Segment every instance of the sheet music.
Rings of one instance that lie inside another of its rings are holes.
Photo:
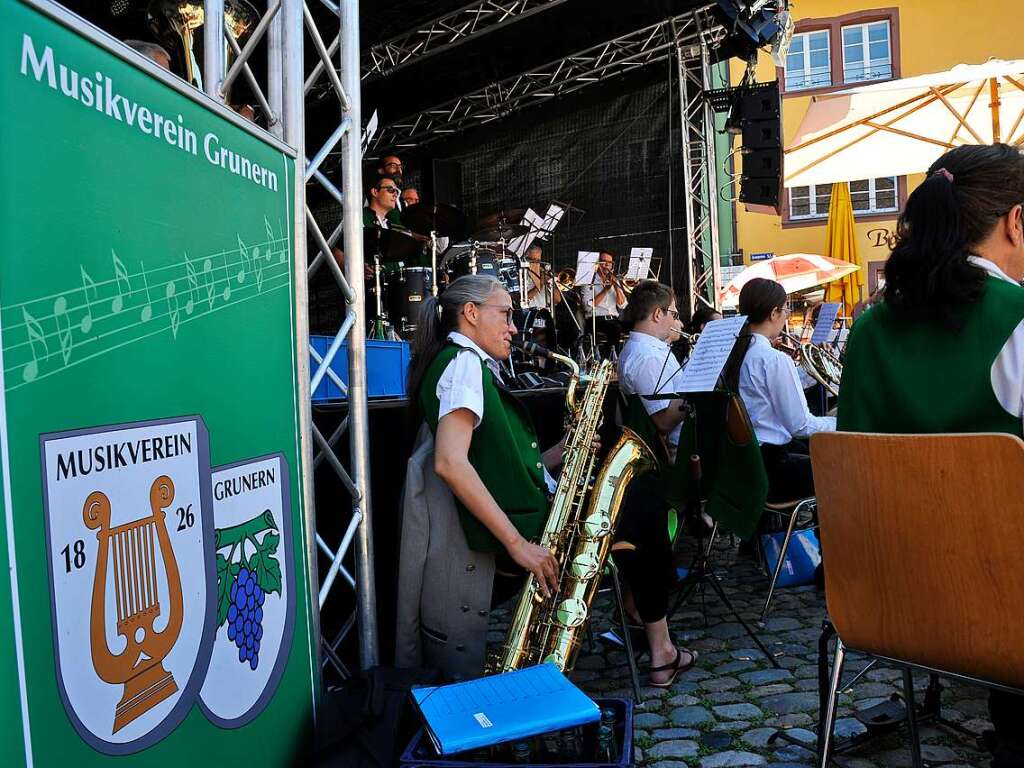
[[[651,273],[650,268],[653,252],[653,248],[647,247],[633,247],[630,252],[627,270],[625,278],[633,280],[643,280],[647,279]]]
[[[141,339],[166,332],[176,341],[183,325],[232,305],[291,286],[290,241],[282,224],[276,233],[265,219],[265,232],[237,234],[235,242],[222,251],[203,255],[181,254],[180,259],[154,267],[111,248],[108,264],[101,275],[95,265],[81,265],[78,284],[56,293],[2,307],[4,378],[8,392]]]
[[[530,231],[509,241],[507,248],[521,258],[532,243],[537,237],[541,230],[544,219],[531,208],[527,208],[522,218],[519,223],[529,227]]]
[[[542,223],[541,228],[546,234],[552,233],[557,226],[564,214],[564,209],[558,205],[553,203],[550,204]]]
[[[811,338],[811,343],[818,345],[828,342],[834,334],[832,333],[834,324],[841,307],[841,303],[825,303],[821,305]]]
[[[743,314],[708,323],[703,330],[693,351],[683,370],[680,386],[681,392],[706,392],[713,391],[717,385],[725,365],[747,318]]]
[[[589,285],[594,282],[599,253],[592,251],[579,251],[577,259],[575,282],[576,286]]]

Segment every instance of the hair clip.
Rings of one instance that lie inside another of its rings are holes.
[[[950,184],[954,184],[954,176],[947,168],[941,167],[934,171],[932,175],[940,175],[944,177]]]

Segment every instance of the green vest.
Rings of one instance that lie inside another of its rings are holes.
[[[440,405],[436,393],[437,383],[450,362],[460,353],[471,354],[481,365],[483,393],[483,418],[473,433],[468,453],[469,460],[485,486],[519,532],[528,540],[537,541],[545,524],[549,505],[541,455],[535,431],[523,406],[505,390],[499,387],[491,370],[475,351],[449,343],[437,356],[426,372],[418,396],[419,407],[429,428],[436,435]],[[479,552],[500,552],[503,548],[485,526],[456,499],[462,525],[470,549]]]
[[[991,381],[991,367],[1008,338],[1024,317],[1024,288],[989,275],[981,300],[962,309],[963,329],[954,335],[932,323],[899,318],[885,302],[870,309],[859,318],[850,333],[839,397],[837,424],[838,430],[883,433],[997,432],[1022,436],[1022,419],[1005,411],[996,398]]]

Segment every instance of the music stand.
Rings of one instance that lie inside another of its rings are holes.
[[[707,344],[699,350],[701,359],[697,361],[698,349],[694,350],[691,360],[703,368],[688,376],[686,371],[682,383],[683,391],[642,396],[648,400],[681,399],[693,425],[694,453],[691,457],[688,508],[702,511],[704,503],[701,492],[701,471],[699,435],[696,398],[702,393],[709,393],[726,391],[725,370],[737,352],[736,341],[740,338],[748,338],[742,334],[747,318],[739,316],[709,323],[701,337]],[[677,586],[677,599],[667,615],[671,618],[695,591],[700,590],[702,612],[706,625],[708,620],[703,598],[705,589],[710,586],[727,610],[774,667],[780,669],[780,664],[740,614],[723,590],[714,566],[713,553],[720,523],[716,520],[713,525],[706,546],[700,536],[697,552],[684,579]]]

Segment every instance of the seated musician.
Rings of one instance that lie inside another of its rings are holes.
[[[545,526],[549,495],[556,488],[549,472],[562,465],[563,442],[541,453],[534,428],[523,410],[504,387],[498,362],[508,359],[514,332],[512,299],[498,279],[482,275],[468,275],[457,278],[440,296],[425,300],[413,344],[408,390],[435,438],[435,470],[459,502],[462,527],[470,550],[496,554],[498,572],[525,571],[532,573],[546,596],[558,587],[557,562],[548,550],[534,543]],[[495,584],[495,595],[511,596],[520,584]]]
[[[401,189],[392,177],[372,175],[364,190],[367,202],[363,210],[363,227],[368,228],[388,229],[393,225],[401,225],[401,218],[396,206]]]
[[[833,431],[836,425],[833,417],[812,415],[808,407],[795,363],[791,357],[772,347],[771,342],[781,334],[788,316],[787,295],[781,283],[757,277],[744,285],[739,296],[739,313],[748,317],[750,336],[739,373],[739,394],[744,403],[760,445],[769,484],[768,500],[782,502],[814,496],[813,476],[806,443],[800,440],[820,431]]]
[[[931,167],[926,178],[909,197],[897,228],[898,241],[886,265],[883,300],[863,312],[851,328],[838,407],[838,426],[840,430],[889,433],[998,432],[1024,437],[1024,291],[1019,284],[1024,275],[1024,159],[1018,147],[997,144],[961,146],[941,156]],[[992,768],[1024,766],[1024,698],[1006,692],[992,691],[988,705],[994,727]]]
[[[584,331],[589,333],[592,328],[606,336],[606,348],[617,347],[621,331],[619,315],[627,302],[627,296],[620,280],[615,273],[615,255],[608,251],[600,251],[597,266],[591,285],[582,285],[582,291],[584,310],[587,320],[587,325]]]
[[[635,545],[635,550],[616,551],[616,559],[630,587],[631,600],[627,601],[627,610],[634,609],[645,630],[651,652],[650,683],[658,688],[671,686],[678,674],[695,663],[697,653],[677,649],[669,633],[666,616],[670,589],[676,580],[667,520],[669,504],[661,495],[653,473],[634,479],[625,501],[616,538]],[[620,388],[627,395],[642,395],[677,391],[682,368],[673,355],[669,344],[679,337],[680,325],[674,297],[669,287],[652,280],[640,283],[633,291],[623,314],[623,322],[631,330],[618,362]],[[657,431],[666,441],[673,457],[684,417],[680,400],[641,400]]]

